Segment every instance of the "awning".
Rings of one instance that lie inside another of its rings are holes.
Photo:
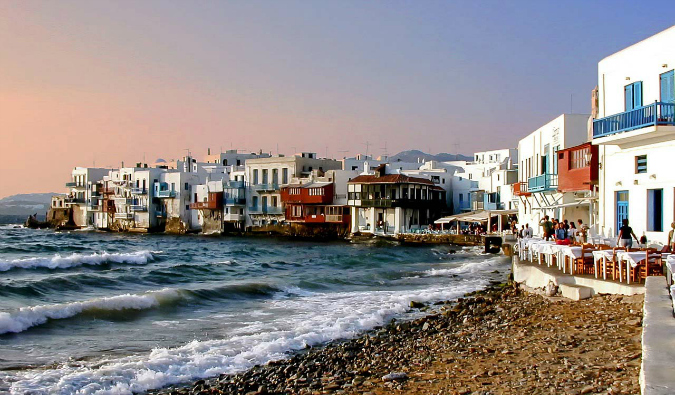
[[[487,211],[483,210],[449,216],[441,218],[435,221],[436,224],[440,224],[449,223],[454,221],[467,222],[487,222],[488,218],[503,215],[517,214],[517,210],[493,210]]]
[[[589,206],[591,202],[590,199],[586,199],[575,202],[553,205],[542,207],[534,207],[533,210],[543,210],[561,208],[567,207],[584,206]]]

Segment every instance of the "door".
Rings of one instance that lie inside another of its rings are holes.
[[[267,204],[268,198],[267,196],[263,196],[261,200],[262,200],[262,203],[261,208],[263,212],[267,212]]]
[[[628,199],[629,191],[617,191],[616,194],[616,233],[618,236],[619,229],[622,225],[623,219],[628,219],[629,211],[629,204]]]

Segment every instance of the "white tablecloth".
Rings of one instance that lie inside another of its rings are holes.
[[[594,264],[599,268],[599,262],[602,262],[602,267],[603,279],[606,279],[606,265],[608,261],[612,261],[614,258],[614,250],[597,250],[592,252],[594,260]],[[596,270],[596,278],[599,276]]]
[[[666,259],[666,266],[671,276],[671,281],[675,283],[675,254],[670,254]]]

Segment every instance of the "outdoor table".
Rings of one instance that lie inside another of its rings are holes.
[[[619,263],[620,283],[622,280],[622,276],[623,262],[626,261],[626,266],[627,284],[630,284],[630,269],[634,269],[638,264],[640,262],[647,259],[647,252],[645,251],[628,252],[624,251],[619,251],[621,252],[617,252],[617,258]]]
[[[675,281],[675,254],[669,254],[666,259],[666,264],[667,270],[669,275],[667,277],[668,285],[672,285]]]
[[[533,243],[531,244],[529,248],[531,258],[536,252],[536,255],[540,265],[541,261],[540,256],[545,253],[544,252],[544,251],[548,251],[548,247],[549,245],[554,244],[554,242],[541,240],[539,242]]]
[[[607,260],[614,260],[614,250],[596,250],[592,252],[594,259],[594,264],[598,269],[599,267],[598,261],[602,261],[603,280],[606,280],[606,266]],[[598,270],[596,269],[595,277],[598,278]]]
[[[570,274],[574,275],[574,266],[573,262],[574,260],[582,257],[583,248],[578,246],[558,246],[561,254],[562,268],[564,274],[565,268],[564,261],[565,257],[572,259],[572,264],[570,264]]]

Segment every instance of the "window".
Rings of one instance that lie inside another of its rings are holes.
[[[637,174],[646,173],[647,171],[647,155],[641,155],[635,157],[635,173]]]
[[[189,211],[190,208],[189,205],[186,205],[185,208],[186,211]]]
[[[278,203],[277,205],[277,200],[278,200],[276,196],[273,196],[271,199],[271,206],[273,207],[277,207]]]
[[[253,184],[256,185],[258,184],[258,169],[254,169],[253,172]]]
[[[459,195],[459,202],[462,203],[464,199],[464,196],[461,192]]]
[[[639,81],[625,86],[624,90],[625,92],[625,107],[626,111],[641,107],[642,105],[642,83],[643,82]]]
[[[189,185],[190,184],[186,183],[184,184],[184,188],[186,191],[189,190]]]
[[[272,172],[272,183],[274,184],[278,184],[278,169],[273,169]]]
[[[647,231],[662,232],[663,230],[663,189],[649,189],[647,192]]]
[[[579,150],[571,151],[569,157],[569,169],[575,169],[584,168],[589,166],[589,162],[586,158],[590,153],[590,149],[591,148],[587,147]]]
[[[268,169],[263,169],[262,172],[262,182],[263,184],[267,184],[268,182]]]
[[[257,208],[258,206],[258,196],[253,196],[252,202],[252,206],[253,208]]]

